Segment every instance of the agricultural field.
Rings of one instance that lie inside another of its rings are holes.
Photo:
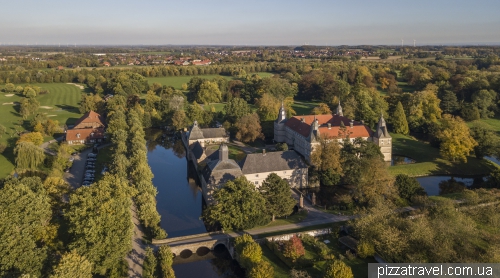
[[[148,77],[146,78],[148,81],[150,85],[154,83],[158,83],[163,85],[170,86],[174,87],[175,89],[182,90],[182,84],[187,84],[190,80],[191,78],[196,77],[194,76],[171,76],[167,77]],[[208,79],[212,79],[216,77],[222,77],[228,80],[233,80],[237,79],[237,78],[230,76],[226,76],[220,75],[214,74],[216,75],[196,75],[197,78],[198,77]],[[264,72],[259,72],[255,74],[257,74],[263,78],[265,77],[269,77],[273,75],[272,73]]]
[[[82,89],[72,84],[55,83],[51,84],[32,84],[30,85],[38,86],[49,91],[49,94],[41,95],[36,98],[40,103],[39,113],[46,113],[49,118],[59,121],[61,125],[68,124],[73,124],[82,115],[78,110],[78,104],[81,98]],[[30,118],[24,121],[19,114],[17,109],[19,108],[18,103],[22,97],[17,95],[7,95],[4,93],[0,93],[0,124],[6,127],[6,134],[0,140],[0,142],[9,145],[4,153],[0,155],[0,178],[7,176],[14,168],[14,160],[13,147],[16,141],[17,133],[29,128],[29,122]],[[46,141],[54,138],[45,137]]]

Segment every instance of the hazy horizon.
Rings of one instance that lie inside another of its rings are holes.
[[[361,0],[344,2],[312,0],[306,3],[301,1],[257,1],[240,3],[226,0],[204,1],[200,0],[178,1],[144,1],[140,3],[131,0],[115,1],[102,1],[90,0],[82,3],[70,4],[61,0],[44,1],[26,0],[22,1],[4,1],[3,6],[4,13],[0,19],[0,45],[59,45],[130,45],[139,46],[154,45],[253,46],[302,45],[306,44],[324,46],[355,45],[400,45],[403,38],[405,45],[412,46],[415,39],[417,45],[500,45],[500,20],[496,14],[500,9],[500,1],[454,1],[450,0],[406,2],[392,0],[366,1]]]

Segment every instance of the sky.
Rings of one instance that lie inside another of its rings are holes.
[[[405,45],[413,45],[413,39],[419,45],[468,44],[500,44],[500,0],[341,0],[278,1],[274,0],[231,1],[227,0],[185,0],[181,1],[159,0],[134,1],[130,0],[85,0],[81,1],[59,0],[0,0],[1,13],[0,20],[0,44],[23,44],[80,45],[84,44],[97,45],[245,45],[360,45],[364,44],[379,45],[400,45],[403,38]]]

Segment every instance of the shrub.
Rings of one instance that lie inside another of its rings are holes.
[[[296,262],[298,258],[299,258],[305,254],[305,250],[303,245],[301,239],[294,235],[289,240],[285,242],[283,250],[283,255],[288,258],[289,258],[293,261],[291,262]]]
[[[363,240],[362,240],[358,243],[357,250],[358,255],[362,258],[366,258],[374,255],[375,254],[375,250],[373,244]]]
[[[327,267],[325,269],[324,277],[327,278],[353,278],[353,276],[351,268],[344,263],[343,261],[339,260],[335,260],[335,261],[328,263]]]
[[[261,261],[257,263],[253,265],[253,266],[250,270],[247,275],[247,277],[252,278],[270,278],[274,277],[274,269],[270,263],[266,261]]]

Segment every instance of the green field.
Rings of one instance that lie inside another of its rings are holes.
[[[150,77],[146,78],[148,81],[150,85],[154,83],[158,83],[163,85],[175,87],[173,88],[180,90],[182,89],[182,84],[188,84],[191,78],[196,77],[194,76],[172,76],[168,77]],[[198,77],[206,79],[212,79],[216,77],[222,77],[228,80],[233,80],[237,79],[237,78],[230,76],[226,76],[220,75],[214,74],[216,75],[199,75],[195,76]],[[272,73],[264,72],[259,72],[255,74],[257,74],[261,77],[263,78],[265,77],[269,77],[273,75]]]
[[[481,119],[476,121],[470,122],[467,123],[469,127],[472,127],[476,125],[479,125],[492,130],[495,131],[500,137],[500,116],[498,116],[494,118],[485,119]]]
[[[297,116],[298,115],[310,115],[313,108],[317,106],[321,102],[311,101],[296,101],[292,104],[292,108],[295,110]]]
[[[391,133],[393,144],[392,155],[399,155],[408,157],[416,160],[416,163],[393,166],[389,167],[389,172],[394,175],[401,174],[406,174],[412,176],[422,176],[448,174],[457,175],[487,175],[497,166],[493,163],[487,160],[480,160],[470,155],[467,159],[467,163],[453,163],[440,157],[439,149],[434,147],[424,141],[419,141],[412,137],[398,134]]]
[[[37,98],[40,103],[39,113],[46,113],[49,118],[59,121],[61,125],[68,124],[73,124],[81,115],[78,109],[78,104],[81,98],[82,90],[74,85],[59,83],[53,84],[30,84],[40,87],[49,91],[49,94],[37,96]],[[17,103],[22,97],[17,95],[7,97],[5,93],[0,93],[0,124],[6,127],[6,134],[0,140],[1,143],[5,143],[9,146],[2,155],[0,153],[0,178],[3,178],[12,172],[14,168],[14,162],[13,147],[16,141],[17,133],[27,129],[28,128],[30,118],[23,120],[16,110],[19,106],[8,103]],[[46,140],[52,139],[47,136]]]

